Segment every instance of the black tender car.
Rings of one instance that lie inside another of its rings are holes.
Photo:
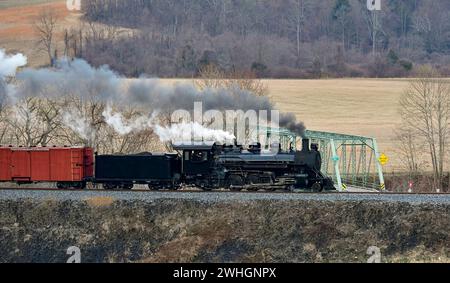
[[[135,184],[147,184],[151,189],[174,188],[179,185],[180,179],[180,157],[176,154],[158,154],[145,153],[136,155],[96,155],[96,165],[95,169],[96,183],[103,184],[104,189],[114,189],[118,188],[125,189],[132,189]]]

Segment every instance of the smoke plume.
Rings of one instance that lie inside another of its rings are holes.
[[[6,77],[11,77],[15,76],[17,69],[26,65],[27,63],[27,58],[23,54],[7,55],[3,49],[0,49],[0,105],[4,105],[6,103],[8,96],[12,96],[16,90],[13,86],[6,83]]]
[[[120,76],[106,66],[97,68],[90,66],[85,60],[77,59],[72,61],[64,60],[58,62],[56,69],[26,69],[17,74],[17,78],[20,82],[20,87],[16,92],[17,98],[32,96],[57,97],[67,95],[98,100],[107,104],[124,105],[129,105],[147,108],[151,112],[165,111],[169,113],[179,109],[183,109],[189,111],[193,110],[195,102],[202,102],[204,111],[213,110],[240,110],[244,111],[253,110],[257,111],[262,110],[270,111],[274,110],[274,106],[267,97],[260,97],[238,88],[232,91],[223,89],[207,89],[200,91],[191,84],[179,83],[172,86],[165,85],[157,79],[142,78],[134,80],[129,80]],[[120,134],[126,134],[147,127],[153,127],[149,117],[142,117],[136,120],[128,121],[119,113],[113,114],[109,107],[103,114],[105,121]],[[206,128],[200,129],[199,125],[190,124],[175,128],[159,128],[163,141],[168,136],[173,136],[171,131],[182,130],[189,126],[194,129],[208,134],[212,137],[228,138],[232,135],[225,133],[209,132]],[[299,135],[304,136],[305,127],[302,123],[297,121],[294,115],[289,114],[280,116],[280,126],[288,129]]]

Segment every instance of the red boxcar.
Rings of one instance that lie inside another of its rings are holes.
[[[92,148],[58,147],[24,148],[0,147],[0,182],[14,182],[21,183],[44,182],[56,182],[59,188],[70,187],[84,187],[87,179],[93,177],[94,167],[94,154]]]

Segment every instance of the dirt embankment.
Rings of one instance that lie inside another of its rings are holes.
[[[0,262],[66,262],[70,256],[66,254],[69,247],[76,246],[81,250],[81,262],[367,262],[367,249],[371,246],[377,246],[381,252],[381,262],[450,262],[450,206],[446,205],[354,202],[279,201],[232,202],[204,203],[195,201],[161,200],[153,202],[133,202],[117,201],[107,198],[98,198],[85,201],[0,201]]]

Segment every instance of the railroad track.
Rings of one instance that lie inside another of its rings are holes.
[[[207,191],[199,189],[164,190],[153,191],[148,189],[137,189],[127,190],[119,189],[115,190],[95,189],[69,189],[47,188],[0,188],[0,192],[3,191],[38,191],[61,192],[95,192],[110,193],[108,192],[127,193],[137,192],[144,193],[167,193],[171,194],[182,193],[196,193],[200,194],[217,193],[248,194],[293,194],[316,195],[331,195],[335,194],[344,195],[368,195],[368,194],[392,196],[397,195],[421,195],[425,196],[428,195],[433,196],[444,195],[448,196],[450,193],[423,193],[415,192],[410,193],[406,192],[391,192],[387,191],[383,192],[380,191],[354,192],[349,191],[345,192],[332,191],[317,193],[319,192],[303,191],[284,191],[280,190],[274,191],[266,191],[262,190],[256,191],[244,191],[221,190],[222,189]]]

